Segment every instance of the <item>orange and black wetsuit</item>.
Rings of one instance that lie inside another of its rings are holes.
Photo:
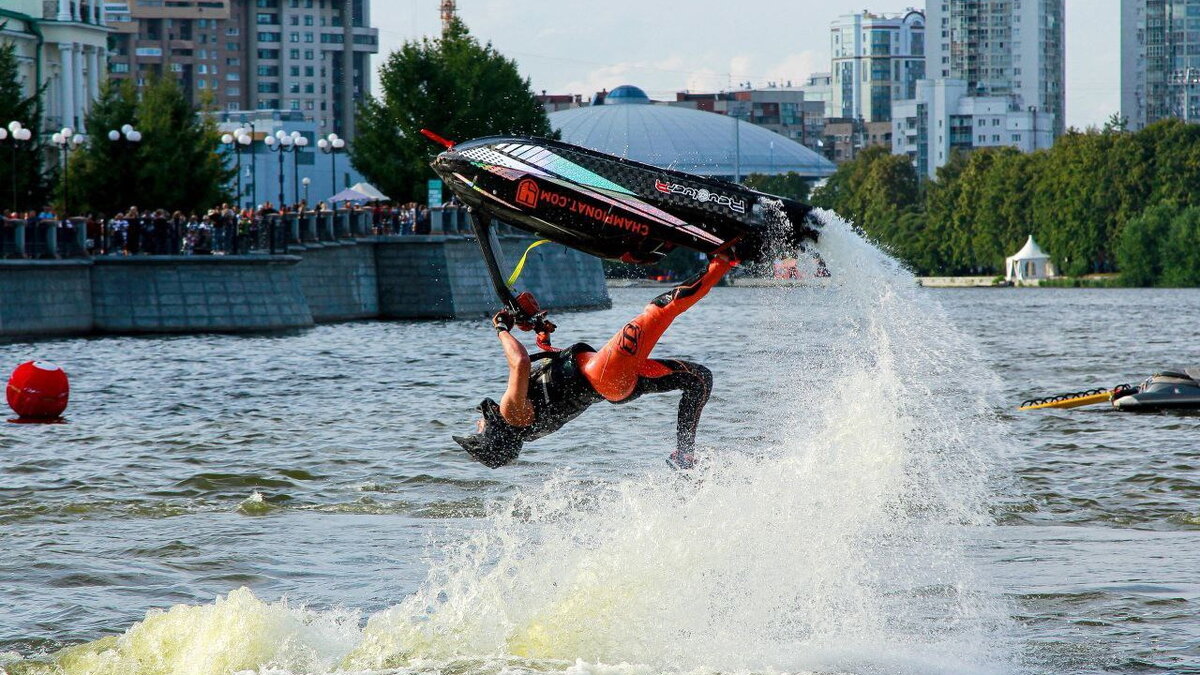
[[[521,442],[540,438],[557,430],[595,403],[604,400],[620,404],[635,400],[645,394],[682,390],[677,423],[677,449],[682,453],[693,452],[698,423],[712,388],[713,378],[710,370],[702,365],[677,359],[650,359],[650,353],[672,321],[703,298],[733,265],[725,259],[713,259],[705,272],[656,298],[639,315],[629,322],[598,351],[582,343],[558,352],[543,352],[532,356],[528,396],[534,410],[534,422],[528,426],[517,427],[504,422],[494,401],[487,399],[480,405],[490,433],[505,437],[513,451],[487,459],[476,457],[490,466],[499,466],[514,460]]]

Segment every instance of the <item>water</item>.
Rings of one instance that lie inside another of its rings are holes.
[[[1135,381],[1156,368],[1187,361],[1192,330],[1178,318],[1198,315],[1195,292],[1042,290],[924,291],[877,253],[836,227],[821,244],[839,285],[783,289],[717,289],[670,330],[655,354],[698,360],[713,368],[717,385],[699,433],[709,462],[692,480],[671,473],[663,461],[673,445],[675,396],[647,397],[629,406],[598,405],[562,431],[526,447],[519,464],[495,472],[469,462],[447,436],[469,430],[473,405],[502,389],[505,370],[491,330],[480,322],[339,324],[286,335],[62,340],[0,345],[0,364],[39,357],[63,364],[74,383],[69,425],[0,427],[0,662],[13,672],[36,672],[47,662],[74,673],[359,672],[709,672],[992,673],[1192,672],[1200,668],[1198,613],[1200,547],[1195,416],[1124,416],[1102,408],[1020,415],[1011,410],[1024,397]],[[558,342],[602,342],[655,292],[623,288],[609,311],[559,316]]]

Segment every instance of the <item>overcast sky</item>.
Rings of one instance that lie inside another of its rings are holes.
[[[637,84],[655,98],[673,98],[676,90],[711,91],[734,88],[745,81],[761,87],[770,82],[801,84],[810,73],[830,71],[829,24],[836,16],[857,11],[900,12],[912,5],[922,9],[924,4],[887,0],[609,0],[458,0],[459,13],[473,34],[516,61],[537,92],[591,94],[623,84]],[[1067,0],[1066,92],[1067,124],[1077,126],[1100,125],[1119,108],[1119,0]],[[377,68],[403,41],[440,32],[439,0],[374,0],[371,19],[380,30],[380,53],[372,62]]]

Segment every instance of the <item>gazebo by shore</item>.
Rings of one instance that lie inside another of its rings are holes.
[[[1026,243],[1016,254],[1006,259],[1006,278],[1009,282],[1016,283],[1036,282],[1056,275],[1053,265],[1050,261],[1050,257],[1040,248],[1030,234]]]

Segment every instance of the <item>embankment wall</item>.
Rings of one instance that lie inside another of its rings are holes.
[[[289,246],[287,255],[193,256],[110,256],[73,260],[0,260],[0,337],[133,333],[235,332],[305,328],[315,323],[361,319],[440,319],[484,316],[499,308],[476,244],[468,235],[385,236]],[[607,307],[610,302],[599,260],[554,244],[533,250],[517,288],[534,292],[545,309],[579,309]],[[508,270],[533,240],[525,236],[500,237]]]

